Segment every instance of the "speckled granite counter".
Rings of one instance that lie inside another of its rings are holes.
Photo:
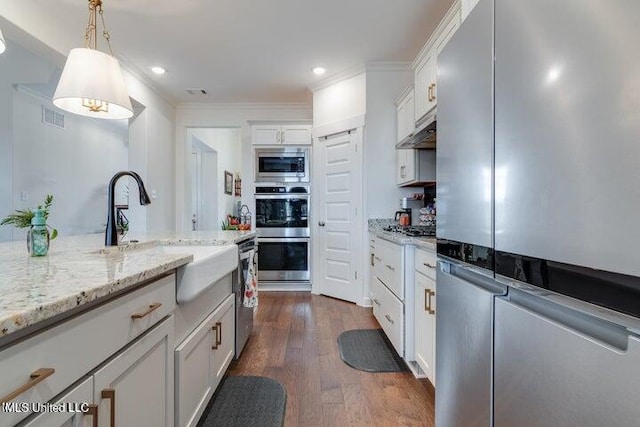
[[[59,317],[68,311],[119,292],[166,273],[193,260],[193,256],[189,254],[167,254],[156,248],[161,245],[229,245],[257,235],[255,231],[213,231],[203,232],[148,234],[134,234],[127,238],[139,241],[125,246],[104,248],[104,234],[96,234],[81,236],[61,237],[53,241],[48,255],[44,257],[29,257],[24,241],[0,243],[0,343],[9,335],[52,318]]]
[[[436,238],[432,237],[411,237],[399,233],[383,231],[382,227],[396,223],[390,219],[370,219],[368,223],[368,231],[377,237],[400,245],[412,245],[421,248],[436,251]]]

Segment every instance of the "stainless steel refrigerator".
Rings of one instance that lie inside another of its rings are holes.
[[[439,257],[436,345],[436,426],[494,425],[499,426],[636,426],[640,417],[640,405],[634,393],[640,388],[640,260],[637,249],[640,237],[640,109],[640,2],[629,0],[481,0],[438,57],[438,247]]]

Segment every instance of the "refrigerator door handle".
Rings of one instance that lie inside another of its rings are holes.
[[[498,295],[506,295],[506,286],[498,283],[492,278],[474,271],[469,267],[439,258],[438,261],[440,265],[440,269],[443,273],[448,274],[461,279],[485,290]]]
[[[505,297],[508,301],[529,311],[534,314],[568,328],[588,339],[597,341],[614,350],[626,352],[628,348],[630,336],[634,335],[626,327],[584,312],[576,310],[566,305],[551,300],[543,296],[538,296],[518,289],[510,288],[509,295]]]

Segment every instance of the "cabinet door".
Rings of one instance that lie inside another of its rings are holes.
[[[94,375],[95,388],[94,401],[99,404],[99,415],[100,425],[106,426],[169,427],[174,425],[174,319],[173,315],[160,323],[112,359]]]
[[[312,143],[311,132],[311,127],[308,125],[283,125],[281,128],[280,143],[287,145],[309,145]]]
[[[401,102],[396,108],[396,142],[400,142],[405,137],[406,133],[406,112],[407,114],[406,108],[407,106],[405,102]]]
[[[222,378],[233,358],[235,350],[235,297],[232,293],[214,312],[214,320],[216,328],[216,343],[213,353],[213,364],[212,369],[216,386]]]
[[[416,361],[420,367],[431,381],[435,385],[435,304],[435,282],[416,270],[415,277],[415,339]]]
[[[93,402],[93,377],[89,377],[61,398],[52,404],[56,406],[63,405],[67,405],[64,412],[44,412],[23,425],[23,427],[91,427],[96,425],[94,422],[97,415],[97,407],[90,408],[90,413],[83,413],[80,404]]]
[[[433,56],[434,60],[432,68],[432,79],[431,100],[430,109],[436,106],[437,102],[437,56],[443,49],[459,27],[460,23],[460,11],[454,15],[454,16],[447,24],[436,40],[433,48],[434,52]]]
[[[273,145],[280,144],[280,137],[281,127],[278,125],[255,125],[251,127],[252,137],[252,145]]]
[[[396,171],[397,175],[396,180],[398,185],[402,185],[417,181],[416,180],[416,150],[412,149],[404,149],[400,150],[396,150]]]
[[[416,68],[415,73],[415,114],[414,121],[416,122],[431,110],[435,104],[432,99],[432,85],[435,81],[435,54],[433,50],[430,50]]]
[[[176,367],[175,371],[176,397],[176,425],[180,427],[196,425],[217,385],[215,376],[211,367],[214,363],[213,351],[216,345],[216,335],[214,313],[212,313],[176,348],[175,357]]]

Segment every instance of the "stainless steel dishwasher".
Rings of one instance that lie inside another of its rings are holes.
[[[245,289],[251,265],[257,275],[257,246],[255,237],[238,243],[239,259],[237,271],[233,275],[233,281],[232,290],[235,295],[236,318],[235,349],[235,359],[238,359],[251,333],[253,326],[254,307],[245,307],[244,302]]]

